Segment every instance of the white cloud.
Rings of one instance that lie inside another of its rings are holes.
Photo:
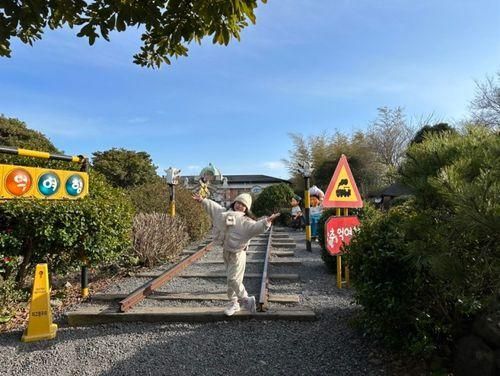
[[[264,162],[263,165],[265,167],[272,170],[277,170],[282,169],[285,167],[282,161],[268,161],[268,162]]]
[[[146,117],[135,117],[130,119],[129,118],[128,122],[133,124],[140,123],[145,123],[149,121],[150,119]]]
[[[191,170],[201,170],[201,167],[197,165],[190,165],[186,167],[188,168],[186,169]]]

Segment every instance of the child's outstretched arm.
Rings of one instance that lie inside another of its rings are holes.
[[[192,198],[196,201],[202,203],[204,209],[211,218],[213,220],[215,219],[217,215],[226,211],[226,209],[217,203],[209,199],[204,198],[200,195],[198,193],[193,194]]]
[[[249,221],[245,222],[244,226],[245,226],[248,238],[249,239],[250,239],[255,236],[264,232],[271,226],[273,220],[278,217],[281,213],[276,213],[269,216],[267,217],[257,221]]]
[[[281,215],[279,214],[281,213],[275,213],[270,216],[266,218],[266,221],[268,222],[269,226],[274,220],[276,218]]]

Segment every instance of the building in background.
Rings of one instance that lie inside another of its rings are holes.
[[[201,170],[199,175],[181,177],[181,181],[186,188],[195,191],[203,185],[199,182],[208,183],[210,194],[210,198],[223,206],[228,207],[234,201],[235,197],[242,193],[250,193],[254,198],[265,188],[277,184],[285,183],[291,185],[290,181],[264,175],[223,175],[213,164],[209,163],[209,165]]]

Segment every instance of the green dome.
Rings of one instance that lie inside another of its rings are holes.
[[[205,177],[209,180],[214,180],[221,181],[223,177],[219,170],[211,163],[209,163],[209,165],[201,170],[199,177]]]

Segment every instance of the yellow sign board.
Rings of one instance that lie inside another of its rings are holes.
[[[50,303],[50,294],[48,274],[48,268],[47,264],[37,264],[34,279],[30,307],[28,326],[22,337],[22,342],[29,342],[48,339],[52,339],[56,337],[57,325],[52,323],[52,319]]]
[[[336,168],[326,192],[323,204],[324,207],[346,208],[358,208],[364,206],[356,184],[353,177],[345,155],[342,155]]]
[[[10,165],[0,165],[0,199],[30,198],[47,199],[78,199],[88,195],[89,187],[89,180],[88,173],[77,171],[58,170]]]

